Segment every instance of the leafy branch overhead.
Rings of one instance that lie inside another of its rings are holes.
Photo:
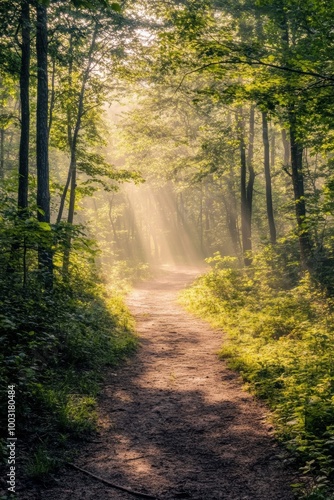
[[[143,182],[143,180],[139,173],[117,168],[106,162],[103,156],[97,153],[90,153],[86,151],[79,152],[78,155],[77,167],[80,172],[89,177],[81,183],[84,186],[91,186],[95,184],[94,190],[101,188],[101,187],[107,191],[116,191],[120,189],[120,183],[127,182],[133,182],[138,183]]]

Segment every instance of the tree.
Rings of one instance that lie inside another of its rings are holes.
[[[262,127],[263,135],[264,157],[264,166],[266,186],[266,201],[268,222],[270,235],[270,240],[273,245],[276,243],[276,227],[275,225],[273,208],[272,193],[271,175],[270,168],[270,149],[268,129],[267,113],[262,111]]]
[[[28,207],[28,187],[29,165],[30,120],[30,100],[29,96],[30,84],[30,59],[31,45],[30,8],[30,0],[22,0],[21,7],[21,19],[20,21],[22,33],[21,50],[20,88],[21,120],[21,131],[19,155],[19,176],[18,199],[18,206],[21,216]]]
[[[36,8],[36,43],[37,65],[37,97],[36,120],[36,155],[37,177],[37,196],[38,218],[39,222],[46,224],[50,224],[50,205],[49,172],[48,137],[48,38],[47,15],[47,8],[44,4],[37,3]],[[52,288],[53,262],[51,248],[39,247],[39,267],[44,276],[45,283],[48,288]]]
[[[265,112],[269,112],[274,119],[284,123],[283,127],[289,130],[291,146],[291,162],[287,157],[288,145],[283,131],[282,137],[285,151],[284,166],[291,164],[291,177],[293,190],[297,233],[299,240],[301,266],[309,269],[312,255],[312,233],[308,227],[310,222],[307,215],[307,193],[305,189],[305,170],[303,166],[303,151],[313,135],[312,124],[325,134],[328,126],[327,104],[332,91],[334,81],[330,71],[331,66],[328,48],[333,42],[328,26],[330,14],[325,12],[321,2],[316,5],[307,2],[302,6],[297,2],[288,2],[284,0],[264,0],[255,4],[247,1],[234,3],[210,2],[195,6],[191,3],[175,9],[168,15],[173,27],[162,38],[161,46],[163,51],[160,61],[162,78],[178,70],[183,76],[179,78],[178,92],[195,73],[200,75],[197,93],[213,93],[227,103],[233,102],[237,105],[255,103]],[[248,250],[250,239],[247,230],[250,211],[247,196],[246,180],[247,164],[245,139],[240,139],[242,216],[243,220],[243,246]],[[271,242],[276,240],[270,204],[269,176],[266,168],[267,186],[267,211],[270,222]],[[207,75],[207,85],[200,89],[203,75]],[[321,29],[317,16],[319,12],[323,25]],[[237,74],[241,67],[243,71],[243,79]],[[250,176],[250,188],[252,183],[252,174]],[[322,115],[320,121],[318,113]]]
[[[241,109],[241,117],[238,125],[239,131],[240,165],[240,182],[241,204],[241,222],[242,244],[244,258],[244,262],[246,266],[250,265],[252,261],[251,255],[252,249],[252,219],[253,197],[253,193],[255,177],[255,173],[253,165],[254,149],[254,131],[255,109],[252,105],[250,109],[249,128],[248,155],[246,155],[246,147],[244,135],[245,131],[244,120]],[[247,178],[247,170],[248,172],[248,181]]]

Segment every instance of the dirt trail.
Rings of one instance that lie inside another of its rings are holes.
[[[282,462],[279,448],[270,434],[270,430],[264,422],[264,408],[253,400],[252,396],[242,390],[240,379],[218,359],[216,353],[221,343],[221,336],[205,323],[189,315],[176,303],[177,293],[196,276],[196,270],[178,269],[163,273],[160,277],[135,289],[127,301],[137,321],[137,329],[141,337],[141,347],[133,358],[109,375],[100,403],[100,432],[98,438],[86,446],[76,464],[112,482],[168,500],[183,498],[198,500],[289,500],[293,498],[289,486],[291,479]],[[135,498],[131,494],[120,492],[74,470],[66,470],[55,488],[40,491],[37,498],[48,500],[111,499],[118,500]]]

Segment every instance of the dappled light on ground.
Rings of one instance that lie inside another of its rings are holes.
[[[284,467],[280,451],[264,421],[264,408],[255,403],[251,395],[242,390],[239,378],[218,360],[216,354],[221,342],[220,335],[201,321],[188,315],[176,302],[177,291],[196,276],[197,270],[171,268],[161,272],[158,278],[135,289],[129,298],[129,305],[136,318],[138,331],[141,336],[141,348],[122,370],[111,370],[100,403],[100,423],[111,422],[109,427],[101,426],[99,437],[85,447],[77,460],[77,465],[117,484],[164,499],[189,498],[196,500],[269,500],[288,500],[293,498],[289,488],[290,474]],[[99,498],[119,500],[129,498],[129,494],[112,489],[93,479],[82,475],[79,471],[67,471],[63,484],[42,494],[41,499],[54,500],[58,498],[75,500]]]

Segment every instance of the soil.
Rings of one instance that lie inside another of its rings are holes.
[[[243,389],[241,379],[218,359],[217,352],[222,344],[222,332],[215,331],[204,322],[185,312],[177,302],[177,293],[197,275],[199,270],[179,268],[163,272],[155,279],[139,286],[129,295],[128,304],[136,320],[141,342],[136,355],[109,373],[100,399],[99,414],[99,433],[81,451],[75,463],[79,467],[116,484],[166,500],[182,499],[203,500],[289,500],[294,498],[289,485],[294,480],[285,462],[283,453],[273,436],[272,429],[265,419],[268,410]],[[74,469],[66,468],[49,489],[41,488],[22,495],[23,499],[62,500],[96,499],[130,500],[137,497],[108,486]]]

